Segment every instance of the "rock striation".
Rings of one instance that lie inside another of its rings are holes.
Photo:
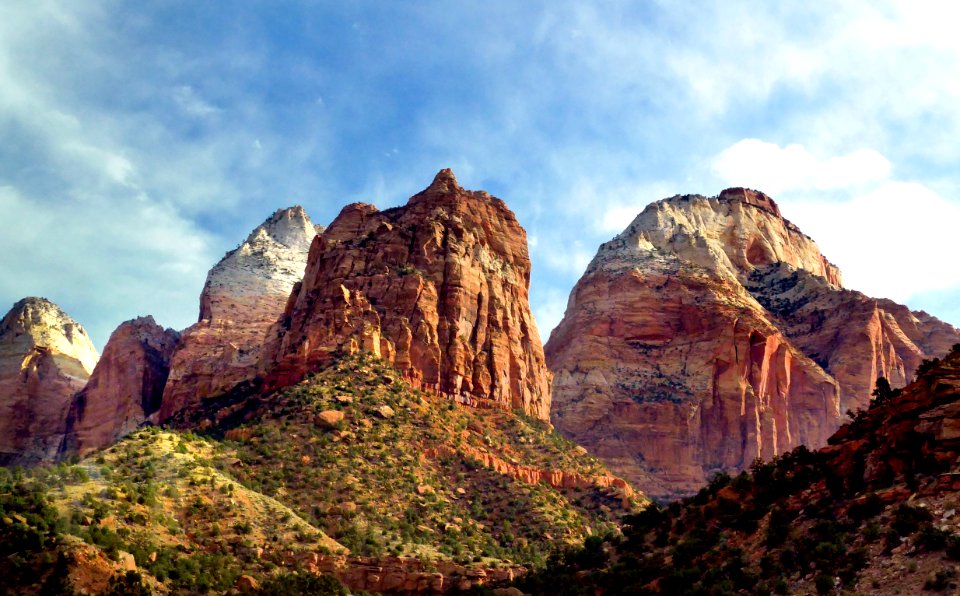
[[[124,322],[111,334],[103,353],[87,384],[74,397],[67,417],[65,438],[60,451],[64,454],[77,454],[82,455],[111,443],[136,429],[159,409],[173,354],[180,335],[172,329],[165,329],[158,325],[150,315]]]
[[[97,350],[83,328],[55,304],[44,298],[29,297],[17,302],[0,323],[0,465],[29,464],[51,460],[55,457],[65,434],[66,417],[73,395],[83,387],[98,361]]]
[[[200,298],[200,317],[197,323],[183,331],[172,361],[158,416],[161,421],[202,399],[227,392],[240,383],[254,378],[267,330],[277,321],[283,311],[294,285],[301,280],[312,241],[322,228],[314,226],[301,206],[294,206],[276,212],[253,231],[239,247],[229,252],[209,273]]]
[[[923,312],[912,312],[906,307],[886,299],[874,299],[856,291],[835,287],[804,270],[779,263],[753,270],[745,286],[764,307],[771,318],[799,349],[812,358],[836,379],[841,391],[841,411],[857,411],[868,407],[877,378],[885,376],[895,388],[909,384],[922,361],[947,353],[960,338],[960,334],[954,327]]]
[[[819,448],[838,427],[846,407],[866,405],[877,377],[884,373],[896,380],[907,380],[924,357],[959,340],[957,330],[922,313],[843,289],[841,272],[822,255],[814,242],[783,217],[776,203],[761,192],[740,188],[724,190],[719,196],[680,195],[651,204],[619,236],[604,244],[571,294],[564,318],[544,348],[554,379],[552,420],[561,432],[588,448],[616,472],[653,498],[669,499],[698,490],[714,472],[743,470],[757,457],[768,459],[802,444]]]
[[[517,409],[541,419],[549,418],[550,382],[536,325],[528,304],[530,265],[525,232],[504,202],[484,192],[463,190],[450,170],[442,170],[427,189],[410,198],[406,206],[380,211],[371,205],[357,203],[345,207],[328,229],[314,240],[302,285],[295,290],[279,324],[273,329],[263,364],[268,389],[289,385],[331,359],[336,352],[370,352],[389,361],[415,385],[473,406]]]

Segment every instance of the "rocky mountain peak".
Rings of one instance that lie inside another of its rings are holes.
[[[764,193],[756,190],[739,187],[735,187],[722,190],[718,197],[719,201],[739,201],[745,204],[755,206],[769,211],[778,218],[782,218],[779,208],[774,200]]]
[[[247,243],[261,242],[266,238],[289,248],[294,248],[306,245],[307,251],[314,236],[323,229],[319,226],[314,226],[301,205],[294,206],[278,210],[268,218],[249,235]]]
[[[612,270],[642,266],[651,259],[676,259],[732,281],[744,282],[756,268],[776,263],[785,263],[823,278],[834,286],[842,287],[841,271],[823,256],[815,242],[782,216],[776,203],[762,192],[740,188],[725,189],[719,196],[679,195],[652,203],[617,237],[602,246],[592,266]]]
[[[43,297],[28,297],[16,302],[0,323],[0,341],[23,343],[30,343],[34,346],[45,348],[76,359],[87,373],[91,373],[97,362],[99,354],[83,327],[53,302]]]
[[[277,210],[251,233],[243,244],[228,253],[210,271],[201,295],[199,321],[182,333],[170,363],[170,369],[158,417],[161,421],[176,412],[204,398],[226,392],[241,382],[256,376],[258,362],[267,331],[281,315],[293,288],[303,277],[309,251],[318,231],[301,206]]]
[[[429,186],[420,194],[440,194],[445,193],[449,194],[461,189],[453,171],[449,168],[445,168],[438,172]]]
[[[768,459],[801,444],[818,448],[838,426],[843,412],[864,407],[879,375],[901,384],[909,381],[923,359],[941,353],[960,338],[957,329],[886,300],[877,300],[843,288],[840,271],[822,255],[813,240],[783,218],[775,201],[757,191],[734,187],[715,196],[679,195],[649,204],[619,236],[603,245],[572,293],[563,319],[544,348],[554,377],[552,421],[562,433],[584,445],[648,494],[669,498],[696,491],[715,471],[740,471],[757,457]]]
[[[302,278],[306,257],[312,242],[318,231],[301,206],[278,210],[252,231],[245,242],[225,255],[209,272],[201,298],[200,320],[212,319],[223,313],[228,319],[237,316],[237,312],[225,314],[238,303],[265,294],[287,296],[294,284]]]
[[[328,242],[337,242],[349,240],[358,236],[365,227],[368,220],[379,212],[376,206],[366,203],[356,202],[345,206],[331,224],[323,233],[323,241]]]
[[[84,386],[99,358],[97,351],[83,328],[59,307],[47,299],[31,297],[17,302],[0,323],[0,465],[17,463],[26,464],[53,459],[65,433],[65,420],[72,396]]]
[[[151,315],[123,322],[110,336],[101,358],[85,386],[74,396],[67,416],[65,437],[60,449],[62,454],[82,454],[109,444],[134,430],[159,408],[170,368],[171,357],[179,342],[179,334],[172,329],[165,329],[157,324]]]
[[[411,382],[467,404],[519,409],[543,419],[549,412],[549,375],[545,366],[539,336],[528,303],[530,265],[525,232],[504,202],[482,192],[467,191],[459,187],[451,170],[442,170],[428,188],[411,198],[405,206],[383,211],[362,203],[347,206],[313,246],[302,286],[283,315],[290,328],[280,329],[266,364],[269,385],[275,388],[294,383],[338,352],[370,352],[393,363]]]

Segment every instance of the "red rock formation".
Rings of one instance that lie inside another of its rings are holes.
[[[199,322],[183,331],[179,345],[174,355],[158,418],[162,421],[179,411],[203,399],[227,392],[238,384],[256,376],[260,352],[267,331],[282,313],[292,288],[302,277],[310,245],[318,230],[311,222],[302,208],[296,207],[279,210],[253,231],[244,243],[229,253],[210,271],[202,293]]]
[[[549,413],[549,379],[536,326],[528,304],[530,267],[525,232],[504,202],[485,193],[462,190],[450,170],[442,170],[427,189],[411,198],[406,206],[381,212],[371,205],[348,205],[327,230],[314,241],[302,286],[294,293],[263,361],[269,388],[291,384],[338,352],[369,351],[389,361],[413,383],[472,405],[520,409],[543,420]]]
[[[616,270],[592,266],[574,289],[565,318],[551,336],[545,351],[555,374],[553,422],[562,433],[581,444],[650,497],[667,498],[696,491],[714,471],[742,469],[758,457],[769,457],[804,443],[823,443],[840,422],[839,398],[836,383],[813,362],[793,347],[737,288],[702,271],[691,271],[680,259],[651,254],[651,261],[632,268]]]
[[[954,350],[899,392],[873,404],[830,438],[829,445],[820,451],[825,456],[825,464],[852,490],[879,490],[906,480],[909,487],[922,477],[940,474],[936,483],[925,482],[924,492],[928,494],[940,491],[949,492],[960,490],[960,377],[960,351]],[[906,500],[914,490],[891,494],[891,500]]]
[[[137,428],[152,414],[158,410],[170,367],[170,363],[179,335],[171,329],[164,330],[149,316],[125,322],[113,332],[91,377],[84,388],[74,398],[67,420],[67,432],[62,451],[67,454],[84,454],[109,444]]]
[[[53,303],[43,298],[27,298],[15,304],[0,323],[0,464],[30,464],[54,459],[65,434],[67,413],[72,397],[86,382],[98,359],[98,353],[83,328]]]
[[[353,590],[392,594],[440,594],[455,591],[466,591],[475,587],[512,581],[527,571],[526,567],[516,566],[487,567],[481,564],[465,565],[440,559],[427,564],[419,559],[403,557],[355,557],[343,555],[331,555],[308,552],[293,554],[284,562],[288,567],[300,568],[311,573],[334,576],[347,587]]]
[[[713,472],[742,470],[757,457],[768,458],[802,444],[818,448],[838,426],[846,406],[865,404],[879,373],[905,381],[928,351],[947,347],[960,339],[953,327],[913,314],[903,307],[842,290],[840,272],[818,250],[815,243],[782,217],[774,200],[756,191],[729,188],[718,197],[678,196],[649,205],[620,236],[604,244],[571,295],[565,316],[545,348],[554,378],[552,419],[560,431],[587,447],[618,474],[652,497],[669,498],[697,491]],[[795,272],[806,281],[800,285],[783,281]]]
[[[877,377],[886,377],[894,387],[904,386],[912,380],[917,368],[923,360],[947,353],[953,344],[960,341],[960,334],[955,328],[925,313],[916,313],[890,300],[870,298],[859,292],[838,288],[807,272],[778,263],[752,272],[746,287],[766,309],[777,325],[797,347],[816,361],[837,380],[841,390],[841,411],[867,408]]]
[[[641,496],[625,481],[615,476],[605,474],[592,476],[586,476],[576,472],[557,469],[546,469],[509,462],[488,451],[465,445],[456,450],[446,446],[427,449],[424,453],[425,457],[435,459],[447,457],[467,457],[500,474],[519,480],[528,484],[545,484],[557,489],[592,488],[616,488],[625,499]]]

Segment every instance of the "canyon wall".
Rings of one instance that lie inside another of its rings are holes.
[[[549,414],[550,382],[537,329],[528,302],[530,267],[526,234],[504,202],[486,193],[461,189],[451,170],[442,170],[427,189],[410,198],[405,206],[381,211],[368,204],[347,205],[328,229],[313,242],[303,282],[291,298],[281,322],[273,329],[263,364],[268,388],[292,384],[339,352],[367,351],[388,360],[414,384],[472,406],[516,409],[545,420]]]
[[[667,499],[694,493],[713,473],[742,471],[757,457],[768,459],[802,444],[819,448],[838,427],[844,411],[865,406],[878,375],[903,385],[923,359],[946,351],[960,336],[954,327],[885,300],[875,300],[843,288],[841,272],[822,255],[813,240],[784,218],[774,200],[755,190],[726,189],[718,197],[677,196],[650,204],[619,236],[604,244],[571,294],[563,321],[552,333],[545,350],[554,377],[552,421],[563,434],[580,443],[649,496]]]
[[[0,465],[29,464],[50,460],[55,457],[66,432],[66,419],[73,395],[85,385],[99,358],[97,351],[82,327],[55,304],[43,298],[30,297],[17,302],[0,322]]]

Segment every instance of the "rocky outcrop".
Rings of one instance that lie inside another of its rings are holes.
[[[389,361],[414,384],[473,406],[518,409],[545,420],[549,412],[549,379],[536,326],[528,304],[530,265],[525,232],[504,202],[483,192],[462,190],[450,170],[442,170],[427,189],[411,198],[405,206],[380,212],[370,204],[347,205],[328,229],[313,242],[303,283],[293,294],[280,323],[274,328],[263,366],[268,389],[289,385],[332,358],[338,352],[368,351]]]
[[[573,291],[565,318],[553,332],[545,350],[554,374],[552,421],[563,434],[582,445],[650,497],[669,498],[694,492],[716,471],[741,469],[758,457],[770,457],[803,443],[824,443],[840,422],[839,395],[835,380],[799,351],[764,317],[762,310],[735,280],[694,265],[672,253],[651,248],[627,252],[626,246],[636,246],[632,238],[619,238],[604,246]]]
[[[0,323],[0,465],[28,464],[52,460],[56,455],[65,434],[66,419],[72,396],[84,386],[98,360],[97,351],[83,328],[57,306],[44,298],[27,298],[15,304]]]
[[[202,399],[224,393],[255,376],[267,330],[281,315],[293,287],[302,277],[311,243],[319,230],[311,222],[302,208],[297,206],[277,211],[251,233],[244,243],[226,255],[209,273],[200,300],[200,321],[183,332],[172,362],[158,417],[161,421]]]
[[[392,594],[440,594],[455,591],[465,591],[487,585],[512,581],[527,571],[525,567],[500,565],[491,567],[480,564],[465,565],[442,559],[433,561],[429,565],[418,559],[406,557],[352,557],[344,555],[329,555],[309,552],[293,555],[285,562],[288,566],[300,568],[310,573],[332,575],[349,588],[353,590]]]
[[[629,499],[640,496],[627,482],[620,478],[608,474],[592,475],[584,475],[578,472],[558,469],[546,469],[509,462],[488,451],[465,445],[455,449],[444,446],[424,450],[424,456],[433,459],[448,457],[466,458],[498,473],[528,484],[538,484],[542,483],[557,489],[593,489],[615,488],[623,498],[624,508],[629,510],[630,504]]]
[[[877,378],[886,377],[894,387],[904,386],[912,380],[921,361],[947,353],[960,339],[960,334],[955,328],[923,312],[912,312],[906,307],[890,300],[870,298],[859,292],[835,287],[809,272],[782,264],[774,264],[752,272],[746,284],[747,288],[767,310],[773,320],[798,348],[817,362],[838,381],[841,391],[841,411],[856,411],[867,407]]]
[[[74,398],[67,417],[67,432],[61,451],[65,454],[84,454],[109,444],[132,431],[145,422],[147,418],[159,409],[173,354],[179,335],[171,329],[165,329],[156,324],[152,317],[148,316],[125,322],[113,332],[93,373],[86,385]]]
[[[552,420],[561,432],[584,445],[616,472],[652,497],[669,498],[694,493],[714,472],[742,470],[757,457],[769,458],[801,444],[819,448],[839,425],[844,406],[865,404],[879,372],[907,380],[926,353],[955,342],[956,330],[886,301],[876,301],[842,289],[842,274],[820,252],[815,243],[782,216],[776,203],[764,194],[746,189],[727,189],[717,197],[678,196],[651,204],[618,237],[603,245],[570,296],[566,315],[546,346],[547,359],[554,374]],[[786,280],[793,276],[805,280],[799,286]]]
[[[942,359],[937,359],[912,383],[885,396],[857,415],[853,421],[841,428],[821,451],[837,479],[841,479],[850,491],[869,489],[878,490],[899,482],[906,482],[908,486],[907,496],[918,488],[920,478],[938,477],[935,483],[925,482],[923,493],[942,491],[960,491],[960,364],[960,350],[955,350]]]
[[[781,216],[779,208],[773,200],[760,192],[740,188],[726,189],[717,197],[705,197],[698,195],[680,195],[651,204],[613,242],[606,245],[608,251],[658,251],[675,255],[692,266],[701,268],[721,278],[744,281],[754,269],[775,263],[785,263],[821,277],[834,286],[842,286],[841,272],[822,255],[814,241]]]

